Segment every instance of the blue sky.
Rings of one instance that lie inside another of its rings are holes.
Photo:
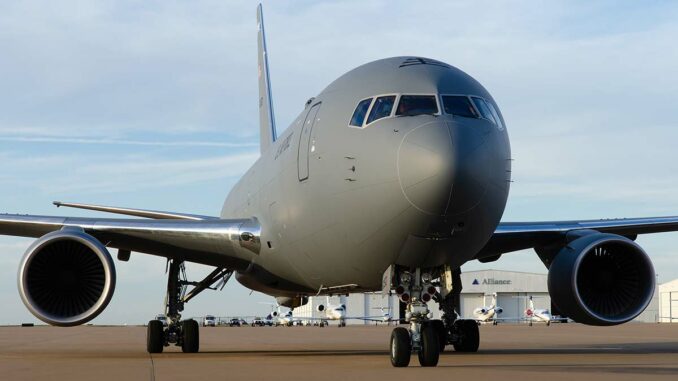
[[[268,2],[264,2],[275,110],[279,129],[286,125],[302,110],[304,102],[346,71],[372,60],[395,55],[420,55],[448,62],[475,77],[493,94],[506,118],[514,157],[514,182],[504,220],[541,220],[678,215],[678,116],[675,105],[678,94],[678,4],[671,2],[600,1],[596,2],[473,1],[467,2],[347,1]],[[258,156],[258,134],[255,2],[247,1],[135,1],[61,2],[4,1],[0,7],[0,212],[94,216],[99,214],[53,208],[54,199],[217,215],[231,186]],[[141,323],[161,311],[164,292],[164,259],[134,254],[130,263],[117,263],[118,287],[111,305],[95,322]],[[4,236],[0,240],[0,324],[35,320],[22,306],[15,286],[17,265],[30,240]],[[269,297],[250,292],[232,281],[221,293],[206,293],[189,304],[185,315],[250,315],[267,313]],[[678,278],[677,233],[641,237],[638,241],[652,257],[661,282]],[[490,265],[468,264],[464,269],[494,268],[546,272],[533,251],[511,254]],[[210,269],[193,265],[188,271],[198,277]]]

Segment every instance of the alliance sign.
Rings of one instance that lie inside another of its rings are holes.
[[[510,280],[506,280],[490,278],[483,278],[481,283],[478,279],[473,279],[472,285],[511,285],[512,281]]]

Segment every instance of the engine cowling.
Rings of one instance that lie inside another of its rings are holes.
[[[613,234],[595,233],[580,237],[571,242],[558,253],[549,268],[548,283],[549,292],[553,302],[563,314],[580,323],[603,326],[620,324],[630,321],[643,312],[653,297],[655,285],[655,275],[653,266],[649,257],[639,245],[627,238]]]
[[[279,305],[285,307],[292,309],[302,306],[308,303],[308,296],[299,296],[297,297],[276,297],[276,300]]]
[[[59,326],[73,326],[83,324],[93,319],[103,311],[111,300],[115,287],[116,276],[114,264],[109,252],[98,240],[80,230],[71,230],[67,229],[46,234],[37,240],[29,247],[24,255],[19,268],[18,281],[19,292],[22,300],[31,313],[41,320],[49,324]]]
[[[498,314],[499,314],[503,313],[503,309],[500,307],[496,307],[495,309],[495,313]]]

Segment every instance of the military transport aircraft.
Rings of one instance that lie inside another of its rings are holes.
[[[500,222],[507,201],[511,176],[511,155],[507,127],[496,101],[480,83],[466,73],[446,63],[424,57],[394,57],[367,63],[341,76],[306,104],[296,120],[279,137],[275,125],[262,12],[258,7],[260,157],[228,194],[218,217],[181,213],[64,203],[58,205],[129,215],[139,218],[82,218],[0,214],[0,234],[39,238],[27,249],[19,268],[18,285],[22,301],[36,317],[52,325],[71,326],[86,323],[102,312],[112,298],[116,283],[115,266],[109,250],[116,249],[119,261],[129,261],[131,251],[168,258],[167,308],[168,328],[154,320],[148,324],[147,348],[150,353],[162,352],[164,345],[177,344],[186,352],[199,351],[198,323],[180,318],[184,303],[230,274],[246,287],[278,297],[278,303],[292,308],[306,303],[308,295],[333,295],[393,288],[406,305],[405,319],[410,325],[393,329],[390,354],[393,366],[407,366],[414,352],[423,366],[437,366],[439,354],[448,343],[458,351],[476,352],[480,341],[476,321],[457,319],[455,304],[461,285],[458,268],[468,261],[490,262],[509,252],[532,248],[549,270],[548,285],[552,300],[563,314],[582,324],[613,325],[627,322],[640,314],[652,299],[656,275],[647,253],[634,241],[638,234],[678,231],[678,217],[550,222]],[[185,261],[214,266],[215,270],[200,282],[187,282],[182,272]],[[433,320],[426,303],[434,295],[444,313],[442,320]]]

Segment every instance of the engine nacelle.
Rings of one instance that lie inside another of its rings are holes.
[[[496,307],[495,309],[495,313],[498,314],[499,314],[503,313],[503,309],[500,307]]]
[[[279,305],[292,309],[302,306],[308,303],[308,296],[300,296],[298,297],[276,297],[276,300]]]
[[[110,301],[114,292],[116,277],[114,263],[107,249],[96,239],[80,230],[69,229],[49,233],[35,241],[26,251],[19,267],[18,282],[19,292],[22,300],[31,313],[41,320],[49,324],[59,326],[73,326],[83,324],[93,319],[103,311]]]
[[[318,312],[322,312],[325,311],[326,307],[322,304],[319,304],[316,308],[316,309]]]
[[[580,323],[603,326],[620,324],[630,321],[643,312],[653,297],[655,285],[655,273],[651,261],[645,252],[639,245],[627,238],[613,234],[595,233],[578,238],[571,242],[558,253],[549,268],[548,283],[549,292],[553,302],[563,314]]]

